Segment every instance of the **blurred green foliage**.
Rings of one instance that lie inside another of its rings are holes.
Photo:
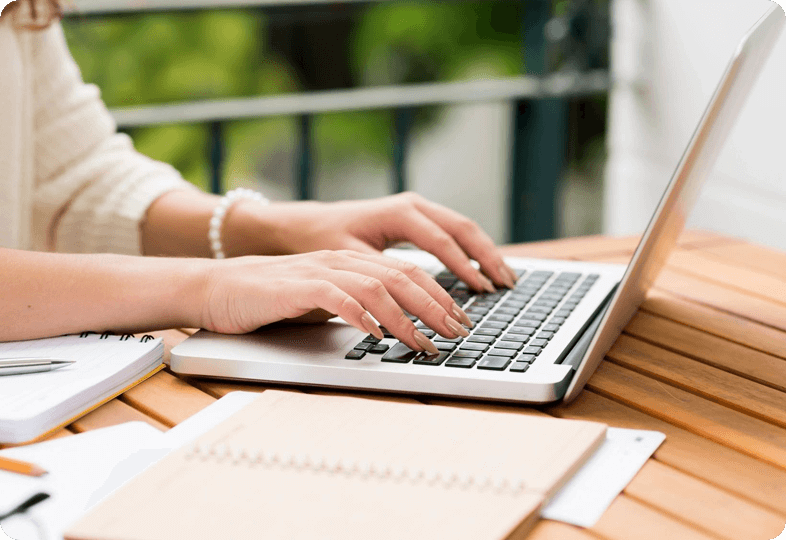
[[[260,9],[230,10],[120,15],[108,17],[71,17],[64,22],[67,40],[86,81],[98,84],[109,107],[123,107],[170,102],[286,93],[306,90],[285,55],[279,53],[269,37],[273,16]],[[353,19],[347,63],[355,86],[398,84],[517,74],[522,71],[520,49],[520,1],[501,0],[468,2],[388,2],[357,5],[350,13]],[[295,162],[280,157],[293,156],[297,142],[294,118],[271,118],[225,123],[227,153],[224,186],[232,184],[233,179],[266,176],[292,177],[281,170]],[[392,111],[366,111],[317,115],[314,124],[314,143],[321,165],[359,158],[388,162],[391,151]],[[139,151],[173,165],[195,184],[205,187],[208,181],[206,125],[169,125],[134,129],[130,132]],[[418,129],[433,123],[435,114],[418,114]]]

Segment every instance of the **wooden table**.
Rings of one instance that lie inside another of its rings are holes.
[[[612,426],[657,430],[668,435],[664,443],[593,528],[586,530],[550,521],[540,521],[528,539],[623,539],[771,539],[780,534],[786,521],[786,254],[702,231],[690,231],[682,236],[679,246],[649,296],[578,399],[568,406],[559,405],[537,410],[519,406],[422,399],[423,404],[439,404],[602,421]],[[265,386],[180,378],[166,370],[54,435],[63,436],[138,419],[165,431],[232,390],[264,391]],[[507,247],[505,253],[512,255],[627,263],[638,238],[587,237]],[[156,333],[165,339],[167,350],[187,337],[188,330],[172,330]]]

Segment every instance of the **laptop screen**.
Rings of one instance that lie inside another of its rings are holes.
[[[784,26],[786,18],[782,9],[774,4],[743,38],[724,74],[679,163],[618,287],[607,308],[599,327],[564,397],[566,402],[575,398],[636,311],[666,262],[682,230],[704,182],[712,168],[763,66],[770,54]]]

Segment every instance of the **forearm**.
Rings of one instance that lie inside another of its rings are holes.
[[[116,255],[69,255],[0,249],[0,282],[4,284],[0,312],[0,341],[31,339],[79,332],[87,330],[127,332],[199,325],[206,261],[135,257]]]
[[[141,230],[144,255],[183,257],[213,257],[208,240],[209,223],[215,208],[220,203],[220,197],[202,192],[174,191],[160,197],[150,206]],[[285,234],[286,204],[264,206],[252,201],[240,200],[230,207],[222,226],[222,238],[225,253],[229,256],[282,254],[286,252],[277,246],[281,243],[280,235]]]

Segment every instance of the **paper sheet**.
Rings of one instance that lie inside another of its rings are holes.
[[[62,540],[64,530],[94,504],[173,450],[197,438],[245,406],[259,395],[255,393],[233,392],[163,434],[144,422],[133,422],[28,446],[3,450],[0,455],[33,462],[45,468],[50,474],[40,478],[33,478],[0,471],[0,515],[41,490],[52,496],[29,511],[31,518],[10,518],[1,524],[0,540],[4,540],[3,531],[14,540]]]
[[[665,435],[659,432],[614,428],[608,428],[606,440],[596,452],[541,512],[542,517],[584,527],[593,526],[620,492],[624,489],[649,458],[665,439]]]

